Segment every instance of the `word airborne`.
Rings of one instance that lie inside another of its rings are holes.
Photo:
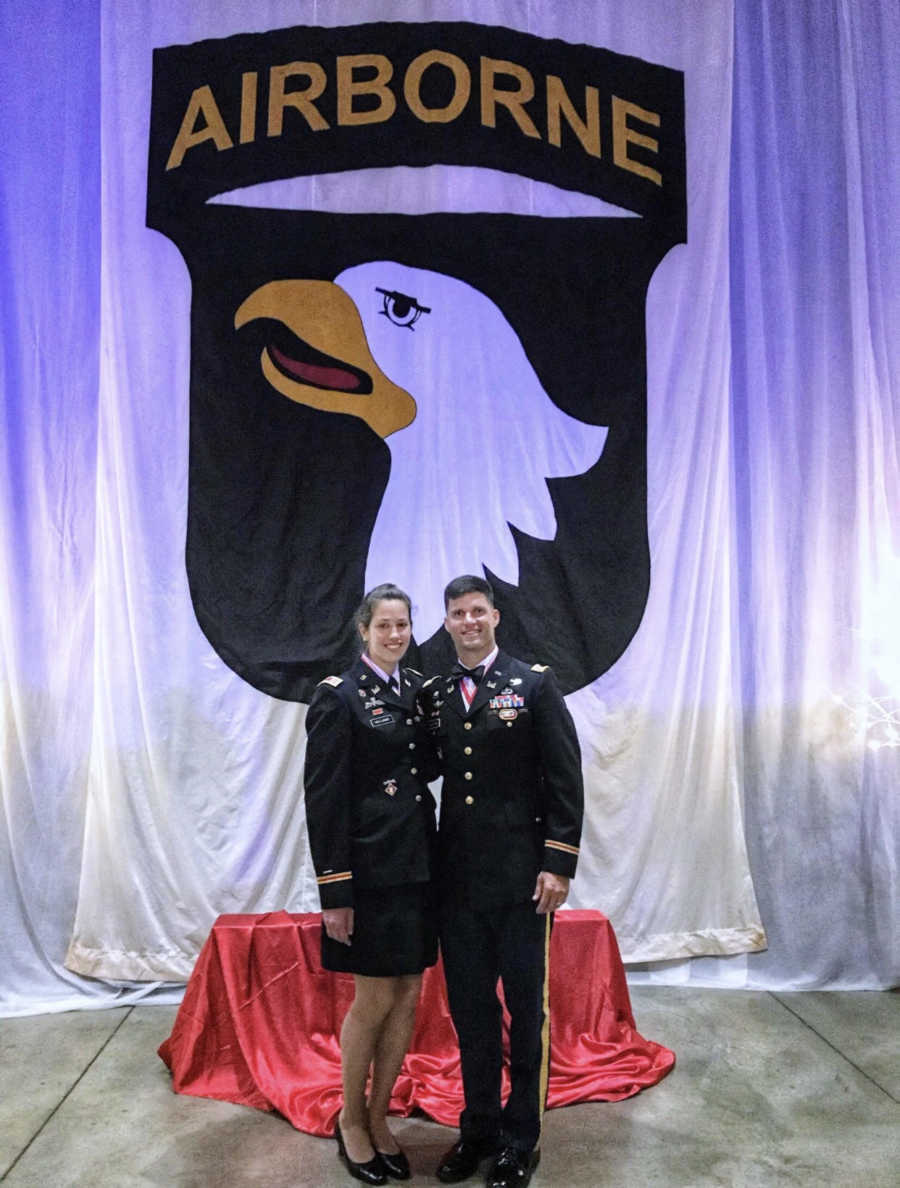
[[[450,125],[466,113],[473,100],[473,71],[459,55],[433,49],[416,56],[396,81],[394,64],[379,53],[343,55],[334,59],[333,91],[325,67],[316,61],[294,61],[270,67],[267,73],[254,70],[241,73],[239,107],[236,86],[229,96],[221,86],[218,100],[210,84],[198,85],[190,95],[166,163],[166,170],[178,169],[192,150],[210,141],[219,153],[256,142],[264,113],[266,138],[282,137],[288,117],[288,135],[325,132],[332,128],[382,124],[394,118],[402,101],[406,112],[424,124]],[[506,127],[515,128],[521,136],[562,148],[564,123],[585,155],[598,159],[606,153],[617,167],[661,187],[664,181],[655,154],[659,154],[660,114],[591,84],[583,86],[583,96],[573,99],[562,79],[550,73],[537,78],[526,66],[510,61],[480,56],[477,67],[477,118],[483,128],[496,129],[499,110]],[[610,143],[601,144],[601,127]]]

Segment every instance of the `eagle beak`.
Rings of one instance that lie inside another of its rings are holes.
[[[260,366],[267,381],[281,394],[294,401],[322,411],[342,413],[362,418],[382,439],[410,424],[416,416],[416,404],[410,394],[390,381],[379,368],[370,351],[360,314],[348,293],[330,281],[284,280],[267,282],[251,294],[236,311],[234,322],[236,331],[253,320],[264,319],[274,323],[271,340],[263,347]]]

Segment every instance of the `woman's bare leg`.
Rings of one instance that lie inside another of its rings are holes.
[[[384,1024],[391,1014],[395,999],[394,978],[354,975],[355,997],[343,1023],[340,1037],[342,1066],[343,1106],[339,1120],[346,1151],[352,1162],[365,1163],[375,1157],[368,1131],[369,1120],[365,1092],[370,1066],[375,1058]]]
[[[393,984],[393,1000],[391,1008],[384,1021],[375,1048],[372,1080],[368,1108],[368,1124],[369,1134],[376,1149],[388,1153],[396,1153],[399,1148],[388,1127],[386,1119],[394,1084],[410,1044],[422,979],[421,974],[396,977],[390,980]]]

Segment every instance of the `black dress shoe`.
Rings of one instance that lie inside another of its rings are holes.
[[[376,1154],[381,1160],[389,1176],[394,1179],[401,1180],[408,1180],[411,1176],[411,1170],[407,1157],[403,1151],[392,1153],[378,1151],[376,1147]]]
[[[539,1149],[527,1152],[506,1146],[500,1153],[486,1180],[486,1188],[526,1188],[540,1159]]]
[[[496,1140],[469,1140],[460,1138],[444,1155],[437,1169],[437,1178],[444,1183],[456,1183],[466,1179],[473,1175],[482,1159],[496,1152]]]
[[[339,1158],[343,1161],[350,1175],[361,1182],[372,1185],[383,1185],[387,1183],[387,1172],[382,1158],[376,1151],[373,1158],[363,1163],[357,1163],[350,1158],[346,1150],[340,1130],[339,1124],[336,1123],[335,1130]]]

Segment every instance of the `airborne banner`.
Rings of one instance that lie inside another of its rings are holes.
[[[184,979],[217,913],[318,909],[302,799],[306,706],[317,682],[349,667],[359,648],[351,617],[366,589],[394,580],[412,596],[414,641],[408,663],[430,675],[450,661],[441,591],[459,572],[486,573],[497,592],[500,643],[524,661],[553,666],[580,736],[586,795],[585,829],[571,906],[605,911],[628,961],[746,952],[765,945],[744,845],[733,610],[736,556],[731,448],[728,237],[733,31],[731,3],[573,0],[565,5],[488,0],[476,7],[456,0],[272,0],[262,8],[213,0],[143,5],[102,2],[101,380],[97,459],[97,561],[92,574],[96,634],[88,807],[69,967],[95,977]]]
[[[274,697],[305,701],[322,676],[346,668],[356,651],[351,615],[365,589],[390,579],[414,598],[414,663],[428,673],[442,668],[450,655],[440,594],[447,579],[461,572],[485,573],[496,587],[502,645],[521,658],[553,665],[566,692],[584,687],[616,663],[641,621],[650,580],[647,522],[645,298],[656,265],[686,234],[684,103],[682,74],[654,63],[500,28],[454,22],[289,28],[155,50],[146,220],[180,248],[191,277],[190,434],[187,569],[197,621],[220,657],[249,683]],[[299,206],[290,196],[290,179],[397,166],[498,171],[599,199],[604,215],[555,216],[473,211],[338,213]]]

